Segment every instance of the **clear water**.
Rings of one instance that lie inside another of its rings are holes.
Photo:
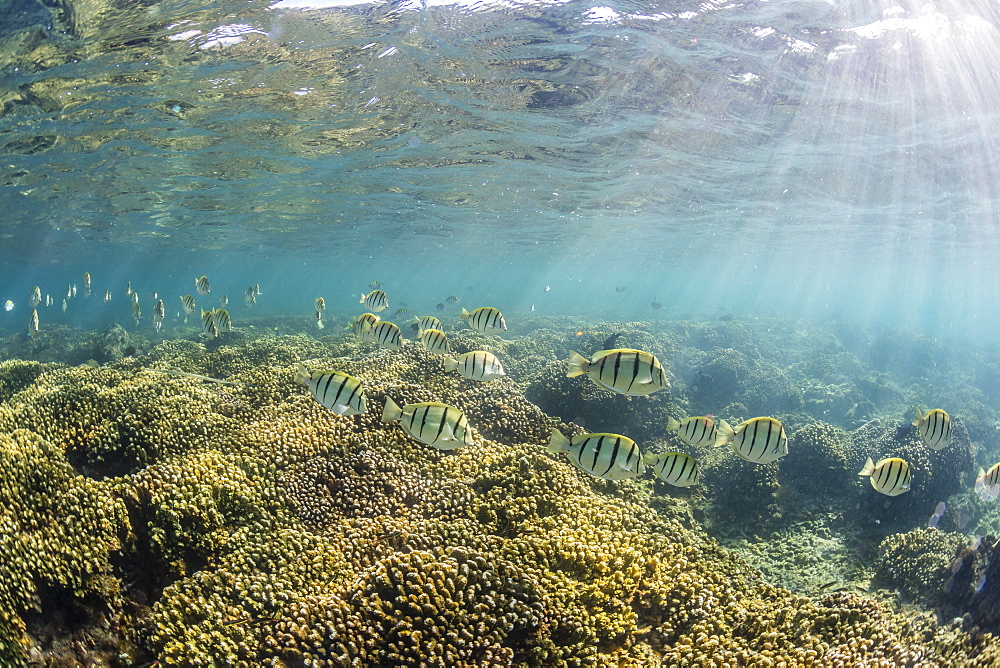
[[[939,337],[990,340],[997,324],[998,92],[1000,9],[992,2],[518,2],[365,2],[293,0],[278,2],[71,0],[52,10],[33,0],[1,0],[0,7],[0,144],[3,148],[0,295],[21,307],[0,316],[7,331],[22,329],[25,298],[32,284],[56,295],[89,270],[99,295],[108,286],[120,298],[125,281],[166,294],[189,292],[195,276],[205,274],[233,298],[254,282],[266,292],[260,308],[309,314],[315,296],[349,310],[369,281],[379,280],[418,309],[473,287],[476,295],[519,309],[633,318],[691,313],[766,313],[917,328]],[[91,317],[72,309],[43,311],[43,323]],[[124,299],[113,316],[129,316]]]
[[[544,361],[523,394],[555,419],[632,434],[657,450],[668,446],[661,418],[689,407],[692,413],[748,411],[739,401],[787,396],[789,433],[820,420],[853,430],[872,455],[903,442],[914,405],[948,408],[961,426],[963,449],[936,455],[912,449],[916,480],[936,470],[963,492],[894,506],[865,485],[856,503],[808,496],[815,477],[855,492],[860,462],[788,457],[781,489],[739,478],[754,467],[726,468],[727,450],[704,447],[712,505],[692,506],[700,523],[773,583],[819,597],[870,582],[875,538],[931,523],[977,545],[998,526],[997,510],[972,497],[975,469],[996,464],[1000,409],[996,342],[1000,237],[1000,5],[994,0],[549,1],[181,0],[0,0],[0,304],[3,350],[55,356],[61,334],[28,340],[29,289],[37,284],[55,305],[38,307],[42,327],[103,330],[116,322],[135,332],[126,282],[142,297],[141,333],[151,339],[200,336],[194,326],[180,327],[180,295],[193,294],[196,276],[210,276],[212,299],[226,295],[236,328],[261,315],[297,316],[312,334],[339,334],[344,315],[360,313],[358,296],[377,280],[390,296],[389,311],[442,315],[452,335],[458,308],[436,309],[448,298],[502,308],[520,358],[508,368],[519,383],[529,375],[519,360]],[[640,402],[605,403],[559,390],[569,346],[588,353],[619,329],[632,345],[681,351],[668,361],[678,402],[642,413]],[[994,597],[1000,576],[981,555],[977,572],[954,561],[940,593],[967,592],[963,605]],[[161,638],[118,661],[170,662]],[[233,636],[273,621],[251,612],[240,622],[209,621]],[[84,271],[93,277],[93,297],[62,303],[69,285],[82,289]],[[165,332],[153,333],[153,292],[168,304]],[[328,330],[313,330],[315,298],[326,299]],[[243,291],[258,283],[263,291],[253,312],[241,308]],[[777,531],[739,524],[757,507]],[[541,321],[538,354],[520,336]],[[399,531],[371,537],[389,552]],[[350,364],[384,363],[383,350]]]

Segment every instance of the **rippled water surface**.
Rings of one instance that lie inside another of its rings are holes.
[[[259,1],[3,0],[0,4],[0,131],[5,273],[0,283],[18,295],[45,276],[103,265],[164,274],[217,270],[262,275],[290,291],[321,270],[361,283],[403,267],[447,286],[492,281],[515,293],[528,283],[566,282],[564,311],[608,305],[614,284],[629,284],[643,313],[654,298],[693,309],[708,304],[751,310],[784,308],[924,325],[954,334],[991,332],[997,241],[999,11],[993,3],[795,2],[447,2]],[[586,277],[586,291],[569,291]]]

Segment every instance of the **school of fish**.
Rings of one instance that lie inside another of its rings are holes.
[[[688,488],[699,483],[703,470],[692,454],[676,451],[643,454],[636,442],[624,435],[608,433],[579,433],[569,436],[553,428],[547,451],[564,454],[572,464],[593,476],[613,481],[641,477],[647,468],[667,484]],[[780,420],[766,416],[751,418],[735,426],[708,415],[669,420],[665,428],[690,448],[730,446],[737,457],[757,465],[774,462],[788,454],[788,437]],[[628,397],[643,397],[671,386],[661,362],[649,351],[612,347],[620,334],[608,338],[603,349],[587,357],[570,350],[566,373],[570,378],[586,375],[599,388]],[[406,434],[427,445],[448,450],[473,444],[472,433],[465,415],[454,406],[433,402],[399,406],[387,396],[381,420],[399,423]],[[421,345],[431,353],[442,356],[445,374],[455,372],[472,381],[488,382],[506,375],[501,360],[488,350],[475,350],[454,356],[443,323],[438,317],[424,314],[407,323]],[[317,401],[338,415],[351,416],[368,411],[362,381],[337,370],[309,370],[301,363],[295,372],[294,381],[305,386]],[[376,280],[358,302],[368,309],[345,326],[361,340],[393,351],[401,348],[405,341],[401,327],[377,314],[389,308],[389,298]],[[875,462],[869,457],[858,475],[868,477],[873,490],[892,498],[911,490],[913,474],[909,463],[899,457],[888,457]],[[950,414],[940,408],[922,412],[918,407],[912,424],[926,447],[940,451],[951,446],[952,427]],[[492,305],[462,310],[458,317],[471,329],[483,335],[497,335],[508,330],[504,315]],[[202,331],[211,338],[234,330],[224,294],[215,308],[201,309]],[[977,474],[974,490],[984,500],[1000,499],[1000,462]],[[28,294],[28,336],[36,335],[40,329],[39,306],[53,306],[55,300],[35,285]],[[152,319],[155,331],[160,331],[166,318],[166,303],[153,291]],[[142,321],[142,309],[139,294],[128,281],[125,288],[136,325]],[[195,296],[179,295],[180,307],[176,317],[186,319],[198,308]],[[259,284],[253,284],[244,291],[244,307],[252,309],[261,293]],[[317,297],[314,302],[316,328],[324,329],[325,298]],[[204,275],[193,279],[197,294],[203,298],[211,293],[209,278]],[[76,284],[68,284],[62,304],[63,312],[78,293]],[[92,277],[85,271],[82,282],[84,298],[92,294]],[[436,305],[439,312],[462,301],[455,295]],[[11,312],[16,304],[7,299],[3,310]],[[105,289],[104,304],[111,301],[112,291]],[[394,315],[400,316],[409,312],[401,306]],[[658,301],[653,303],[654,310],[663,307]]]

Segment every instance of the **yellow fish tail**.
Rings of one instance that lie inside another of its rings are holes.
[[[557,429],[552,429],[550,443],[546,449],[547,452],[554,453],[567,452],[571,441]]]
[[[386,396],[386,403],[381,420],[384,422],[392,422],[400,420],[402,416],[402,411],[396,403],[390,398]]]
[[[566,377],[576,377],[587,373],[590,365],[590,361],[574,351],[570,351],[570,358],[568,361],[568,368]]]
[[[863,476],[871,476],[874,471],[875,465],[871,457],[868,457],[865,465],[863,469],[857,474]]]
[[[718,426],[718,435],[715,444],[715,448],[730,443],[735,438],[736,434],[735,430],[725,420],[721,420]]]

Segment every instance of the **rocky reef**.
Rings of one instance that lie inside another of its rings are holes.
[[[346,337],[273,336],[243,331],[208,339],[163,341],[140,356],[112,356],[102,366],[12,361],[0,363],[0,663],[7,665],[483,666],[996,665],[1000,658],[996,612],[982,602],[995,599],[995,543],[986,538],[970,553],[967,538],[942,532],[892,533],[926,521],[923,504],[962,491],[962,474],[975,464],[968,436],[956,430],[957,449],[938,462],[898,420],[875,421],[855,430],[807,420],[790,360],[764,360],[733,323],[721,323],[718,332],[677,326],[655,345],[674,382],[674,392],[631,401],[622,426],[642,421],[647,447],[673,447],[664,422],[706,399],[691,383],[733,361],[737,381],[717,401],[787,410],[792,454],[775,464],[754,467],[722,447],[701,453],[708,465],[703,487],[679,491],[647,477],[618,483],[591,477],[545,449],[550,429],[573,419],[551,405],[585,409],[595,430],[615,404],[587,379],[561,379],[556,365],[579,336],[545,330],[492,343],[511,375],[485,384],[444,373],[442,361],[412,342],[393,352]],[[903,611],[892,600],[806,578],[783,580],[759,565],[781,563],[780,542],[759,540],[756,561],[725,548],[705,531],[727,514],[730,524],[793,540],[792,520],[814,519],[820,512],[883,513],[879,548],[878,585],[898,589],[929,608],[948,602],[952,623]],[[399,403],[439,400],[463,409],[475,434],[474,445],[448,453],[425,446],[379,418],[386,396]],[[327,410],[292,380],[297,363],[349,372],[364,381],[368,413],[345,418]],[[856,475],[864,454],[910,456],[924,479],[885,516],[884,498]],[[776,396],[765,397],[769,364],[783,369]],[[455,347],[472,349],[478,339],[458,334]],[[962,559],[948,592],[941,577]],[[634,346],[655,343],[633,326]],[[165,374],[162,368],[206,377]]]

